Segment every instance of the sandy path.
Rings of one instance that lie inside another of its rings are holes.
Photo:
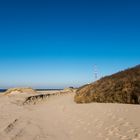
[[[47,102],[43,102],[35,105],[18,105],[14,101],[16,97],[1,97],[0,100],[0,140],[140,140],[140,106],[138,105],[111,104],[101,104],[97,103],[85,104],[77,104],[73,102],[74,92],[73,94],[63,95],[50,97]]]

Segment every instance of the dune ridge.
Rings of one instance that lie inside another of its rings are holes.
[[[21,94],[25,93],[32,94],[36,94],[37,92],[37,91],[31,88],[27,87],[28,88],[12,88],[8,89],[5,93],[4,91],[4,95],[8,95],[17,94]]]
[[[76,94],[74,98],[75,102],[78,103],[88,103],[93,102],[112,103],[119,103],[136,104],[140,104],[140,65],[139,64],[138,66],[119,72],[110,76],[107,76],[93,83],[83,86],[77,90]]]

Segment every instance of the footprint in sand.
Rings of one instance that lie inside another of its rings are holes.
[[[136,133],[135,136],[136,139],[140,140],[140,133]]]
[[[110,136],[115,136],[120,137],[121,136],[120,131],[120,129],[116,126],[111,126],[104,129],[107,131],[107,135]]]
[[[18,119],[16,119],[6,127],[5,132],[8,133],[11,131],[12,131],[12,130],[17,123],[18,121]]]

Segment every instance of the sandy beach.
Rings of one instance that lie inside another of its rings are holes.
[[[45,91],[44,94],[57,93],[57,94],[46,99],[42,101],[39,101],[35,104],[27,104],[23,105],[25,98],[32,95],[24,94],[18,94],[7,96],[1,94],[0,99],[0,140],[140,140],[140,120],[139,122],[140,114],[140,105],[121,104],[103,103],[78,104],[73,101],[75,93],[73,92],[68,92],[64,94],[59,94],[60,91]],[[40,94],[41,92],[37,93]]]
[[[0,0],[0,140],[140,140],[140,0]]]

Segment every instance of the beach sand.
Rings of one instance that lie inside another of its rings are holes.
[[[24,94],[21,95],[17,94],[9,96],[1,95],[0,98],[0,140],[140,140],[140,105],[121,104],[103,103],[78,104],[73,101],[74,93],[70,92],[65,94],[59,94],[59,91],[45,91],[45,94],[58,92],[58,94],[51,96],[43,101],[39,101],[35,104],[27,104],[23,105],[25,98],[32,95]]]

